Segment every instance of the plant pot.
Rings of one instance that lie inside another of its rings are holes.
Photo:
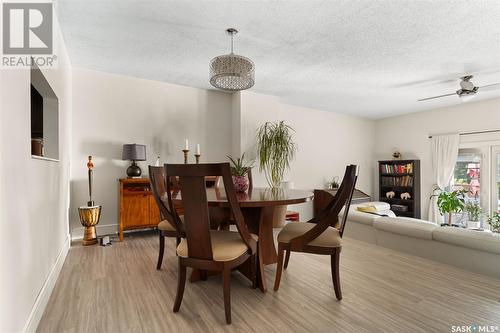
[[[274,207],[273,216],[273,228],[283,227],[283,226],[285,222],[287,207],[287,205],[284,205],[280,206],[276,206]]]
[[[479,221],[473,221],[469,220],[467,223],[467,227],[473,229],[479,229],[481,226],[481,222]]]
[[[235,192],[244,192],[248,190],[249,184],[248,176],[247,175],[243,176],[234,176],[233,174],[232,178]]]

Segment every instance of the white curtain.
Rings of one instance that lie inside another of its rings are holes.
[[[459,142],[459,133],[454,134],[435,135],[431,138],[431,142],[434,184],[431,190],[431,194],[437,194],[436,188],[444,189],[451,185],[454,169],[458,158]],[[437,205],[437,197],[431,197],[430,202],[428,216],[428,220],[439,224],[444,222],[443,216],[439,212]]]

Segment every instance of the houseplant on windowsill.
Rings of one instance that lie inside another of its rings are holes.
[[[491,215],[493,216],[489,216],[487,221],[490,225],[492,231],[498,233],[500,233],[500,212],[496,212]]]
[[[439,210],[442,215],[448,214],[448,226],[460,226],[458,225],[454,225],[452,222],[453,213],[457,213],[463,211],[465,207],[465,196],[466,190],[457,190],[448,192],[446,191],[442,191],[438,194],[432,196],[438,196],[437,205]]]
[[[257,152],[259,159],[259,169],[264,172],[267,181],[272,190],[276,191],[280,189],[284,176],[286,170],[290,168],[290,163],[293,159],[297,148],[293,138],[294,129],[282,121],[277,122],[266,122],[258,129],[257,136]],[[277,206],[275,210],[273,221],[273,226],[278,227],[283,225],[286,213],[286,206]]]
[[[237,158],[236,160],[230,156],[227,156],[231,163],[231,171],[234,188],[236,192],[244,192],[248,189],[249,185],[248,173],[253,166],[253,161],[245,161],[245,153],[243,153],[241,157]]]
[[[468,227],[476,228],[480,228],[481,226],[480,219],[482,211],[482,209],[478,202],[472,201],[474,202],[467,202],[465,206],[465,211],[467,212],[468,218]]]

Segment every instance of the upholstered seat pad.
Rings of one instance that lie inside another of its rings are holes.
[[[313,223],[299,222],[291,222],[285,225],[281,231],[278,235],[278,242],[289,243],[292,239],[301,235],[312,229],[312,228],[318,224]],[[325,247],[341,247],[341,238],[338,230],[332,227],[328,227],[322,234],[308,244],[308,245],[312,246]]]
[[[175,228],[166,220],[162,220],[158,225],[158,229],[164,231],[176,231]],[[184,216],[182,215],[180,216],[179,216],[182,222],[184,221]]]
[[[248,248],[238,232],[228,231],[222,231],[212,230],[210,233],[213,256],[214,261],[228,261],[236,259],[248,251]],[[186,239],[182,239],[177,248],[177,254],[181,257],[188,258],[188,245]],[[251,234],[251,235],[257,242],[258,236]]]

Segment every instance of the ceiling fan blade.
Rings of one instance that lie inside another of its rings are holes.
[[[480,89],[481,89],[494,86],[500,85],[500,83],[493,83],[495,84],[491,84],[478,87]]]
[[[417,100],[420,101],[425,101],[427,100],[439,98],[448,96],[457,95],[456,93],[449,93],[451,94],[447,94],[431,97]]]

